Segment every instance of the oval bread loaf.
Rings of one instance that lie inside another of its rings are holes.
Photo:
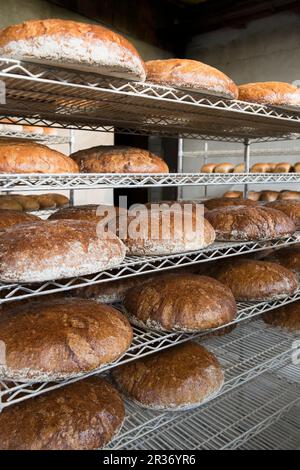
[[[300,301],[298,301],[288,304],[264,314],[263,318],[266,323],[272,326],[281,328],[286,329],[290,331],[300,331]]]
[[[282,211],[284,213],[292,219],[296,226],[296,230],[300,228],[300,200],[277,200],[267,204],[266,206],[269,207]]]
[[[257,83],[250,83],[239,86],[239,100],[269,105],[278,106],[291,106],[296,107],[300,106],[300,91],[297,86],[282,82],[259,82]]]

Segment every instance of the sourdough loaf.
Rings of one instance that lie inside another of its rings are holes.
[[[95,225],[91,222],[71,220],[33,222],[25,225],[20,225],[7,229],[0,237],[0,280],[6,282],[37,282],[90,274],[116,266],[121,263],[125,256],[125,247],[118,237],[111,233],[103,234],[102,238],[97,236]]]
[[[188,342],[121,366],[111,371],[114,381],[118,388],[130,399],[143,407],[161,410],[181,410],[194,408],[218,393],[224,383],[224,374],[216,357],[202,346],[194,342]]]
[[[278,327],[292,331],[300,331],[300,301],[298,301],[288,304],[276,309],[266,313],[263,318],[265,322],[275,327]]]
[[[104,447],[119,431],[123,423],[125,415],[124,404],[119,394],[110,383],[101,378],[93,377],[67,386],[26,401],[4,410],[0,415],[0,450],[94,450]]]
[[[231,261],[231,263],[221,267],[216,277],[220,282],[229,287],[232,291],[234,296],[237,301],[267,301],[279,299],[292,294],[298,289],[298,282],[294,273],[290,270],[276,263],[247,259]]]
[[[36,62],[48,63],[53,65],[88,71],[101,74],[125,78],[129,80],[145,80],[145,66],[136,49],[129,41],[122,36],[102,26],[58,19],[47,19],[43,20],[31,20],[5,28],[0,33],[0,55],[6,57],[22,60],[30,60]]]
[[[34,302],[29,302],[24,305],[16,305],[0,315],[0,339],[6,346],[6,359],[5,364],[0,364],[0,379],[28,382],[43,382],[58,381],[80,376],[115,360],[123,354],[130,346],[132,339],[132,330],[126,318],[117,310],[109,306],[97,303],[90,300],[65,298],[53,300]]]
[[[271,202],[266,205],[268,207],[274,208],[283,212],[292,219],[296,226],[296,229],[300,229],[300,200],[277,200],[272,202]]]
[[[78,165],[69,157],[55,150],[48,148],[47,146],[35,143],[24,142],[20,143],[14,143],[0,142],[0,173],[75,173],[79,171]]]
[[[147,150],[123,146],[98,146],[87,149],[81,150],[70,155],[73,160],[77,162],[81,172],[86,173],[168,173],[169,169],[166,163],[160,158]]]
[[[296,107],[300,106],[300,90],[294,85],[282,82],[260,82],[256,83],[250,83],[239,86],[239,100],[277,106],[291,106]]]
[[[298,191],[283,190],[279,193],[278,198],[280,200],[300,200],[300,192]]]
[[[220,198],[214,198],[204,201],[205,207],[209,210],[211,210],[224,207],[233,206],[254,206],[256,205],[255,201],[250,200],[242,198],[222,197]]]
[[[281,249],[271,253],[264,259],[267,261],[274,261],[279,263],[289,269],[293,271],[297,276],[300,281],[300,245],[296,245],[298,246],[293,246]]]
[[[216,233],[216,239],[220,241],[230,240],[235,241],[260,240],[282,238],[293,234],[296,229],[294,222],[288,216],[282,212],[273,208],[260,206],[257,205],[252,207],[225,207],[209,211],[205,216],[214,228]]]
[[[172,86],[198,92],[202,92],[235,99],[238,95],[238,88],[230,78],[220,71],[208,65],[198,61],[186,59],[169,59],[165,60],[154,60],[146,62],[147,81],[162,85]]]
[[[188,332],[199,331],[224,325],[234,320],[236,313],[236,306],[234,298],[230,289],[214,279],[208,277],[191,274],[168,275],[163,278],[149,280],[141,286],[137,286],[129,290],[126,294],[124,304],[129,319],[136,325],[160,331],[184,331]]]
[[[35,211],[39,210],[40,206],[38,202],[33,196],[27,195],[11,195],[11,198],[17,201],[22,207],[24,211]]]
[[[279,195],[278,191],[263,190],[261,193],[260,200],[260,201],[267,202],[271,202],[276,201]]]
[[[0,233],[5,230],[15,225],[27,223],[35,221],[40,221],[39,217],[35,216],[36,215],[10,210],[0,209]]]
[[[90,205],[73,206],[61,209],[50,215],[49,220],[54,220],[69,219],[87,221],[91,222],[96,223],[100,222],[104,217],[113,218],[117,216],[121,213],[127,213],[126,209],[115,207],[111,205],[99,204],[88,204]]]

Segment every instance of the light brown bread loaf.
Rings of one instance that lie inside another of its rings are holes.
[[[233,165],[229,163],[221,163],[223,164],[216,165],[216,167],[214,169],[214,173],[232,173],[234,169],[234,165]]]
[[[290,331],[300,331],[300,301],[298,301],[288,304],[264,314],[263,318],[266,323],[272,326],[281,328],[286,329]]]
[[[29,195],[12,195],[11,197],[17,201],[22,206],[24,211],[38,211],[40,207],[40,206],[37,200],[33,197]]]
[[[229,191],[223,194],[223,198],[232,198],[234,199],[239,198],[239,199],[243,197],[243,192],[241,191]]]
[[[123,402],[119,394],[109,382],[100,377],[95,377],[80,381],[5,409],[0,415],[0,450],[94,450],[104,447],[119,431],[124,421],[125,411]]]
[[[259,201],[261,196],[261,192],[259,191],[249,191],[248,194],[247,199],[254,201]]]
[[[200,171],[203,173],[213,173],[215,168],[218,165],[214,163],[208,163],[210,164],[205,164],[202,166]]]
[[[3,210],[9,210],[21,212],[23,211],[23,206],[17,201],[13,198],[8,196],[0,196],[0,209]]]
[[[300,200],[300,192],[298,191],[294,191],[284,190],[280,192],[278,196],[278,200]]]
[[[273,168],[272,164],[266,163],[256,163],[250,168],[250,172],[253,173],[271,173],[273,172]]]
[[[239,100],[246,101],[268,105],[279,106],[291,106],[296,107],[300,106],[300,91],[297,86],[282,82],[260,82],[256,83],[250,83],[239,86]]]
[[[236,173],[244,173],[245,171],[245,165],[246,164],[243,163],[235,165],[233,172]]]
[[[272,202],[278,199],[279,193],[278,191],[274,191],[264,190],[263,192],[262,190],[260,197],[260,201],[267,202]]]
[[[288,173],[293,171],[293,166],[289,163],[285,162],[281,162],[281,163],[276,164],[274,171],[274,173]]]
[[[278,200],[269,203],[265,206],[270,207],[281,211],[291,218],[295,224],[296,228],[296,229],[300,229],[300,200]]]
[[[241,206],[256,206],[256,205],[255,201],[250,200],[242,198],[234,198],[223,197],[219,198],[214,198],[204,201],[205,207],[209,210],[211,210],[224,207]]]
[[[16,211],[0,209],[0,233],[13,226],[20,224],[30,223],[34,221],[40,221],[41,219],[35,215]]]
[[[61,194],[53,193],[51,193],[51,195],[54,200],[56,204],[56,207],[63,207],[68,206],[70,202],[69,198]]]

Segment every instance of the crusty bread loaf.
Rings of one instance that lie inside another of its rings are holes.
[[[297,275],[298,279],[300,279],[300,245],[295,245],[274,251],[269,254],[265,259],[267,261],[274,261],[279,263],[287,268],[291,270]]]
[[[278,195],[278,200],[300,200],[300,192],[298,191],[282,190]]]
[[[208,277],[191,274],[167,275],[163,278],[154,279],[133,288],[126,293],[124,304],[129,319],[136,325],[160,331],[182,331],[190,332],[199,331],[224,325],[234,320],[236,313],[236,305],[231,290],[214,279]]]
[[[245,171],[245,165],[244,163],[240,163],[240,164],[235,165],[233,172],[236,173],[244,173]]]
[[[228,173],[232,173],[234,169],[234,165],[229,163],[221,163],[223,164],[218,164],[214,169],[214,173],[223,173],[227,174]]]
[[[218,165],[214,163],[207,163],[209,164],[205,164],[202,166],[200,171],[203,173],[213,173],[215,168]]]
[[[256,83],[250,83],[239,86],[239,100],[277,106],[291,106],[296,107],[300,106],[300,91],[297,86],[282,82],[260,82]]]
[[[272,164],[266,163],[256,163],[250,168],[250,172],[253,173],[269,173],[273,172],[273,169]]]
[[[281,163],[276,164],[274,171],[274,173],[289,173],[293,171],[293,166],[289,163],[285,162],[281,162]]]
[[[216,277],[220,282],[229,287],[232,291],[234,296],[237,301],[266,301],[275,300],[292,294],[298,289],[298,282],[294,273],[290,270],[277,263],[247,259],[232,260],[231,263],[221,267]]]
[[[48,148],[47,146],[35,143],[24,142],[20,143],[10,143],[0,142],[0,173],[74,173],[79,172],[78,166],[72,159],[58,151]]]
[[[23,211],[23,206],[17,201],[13,198],[8,196],[0,196],[0,209],[3,210],[9,210],[21,212]]]
[[[130,346],[132,339],[132,329],[127,319],[117,310],[109,306],[97,303],[91,300],[66,298],[48,301],[29,302],[22,306],[17,305],[0,315],[0,339],[6,345],[6,359],[5,364],[0,364],[0,379],[28,382],[43,382],[58,381],[80,376],[115,360],[123,354]]]
[[[87,204],[89,205],[74,206],[63,208],[57,211],[49,216],[48,220],[55,220],[68,219],[88,221],[96,223],[100,222],[104,217],[110,217],[110,213],[112,218],[119,215],[120,213],[124,214],[128,213],[126,209],[115,207],[111,205],[99,204]]]
[[[198,61],[186,59],[168,59],[166,60],[154,60],[146,62],[147,81],[162,85],[171,86],[221,96],[235,99],[238,95],[238,88],[230,78],[220,71],[208,65]]]
[[[109,382],[100,377],[93,377],[72,384],[5,409],[0,415],[0,450],[94,450],[104,447],[119,431],[124,421],[125,411],[123,402],[119,394]]]
[[[0,233],[13,226],[20,224],[30,223],[33,221],[40,221],[41,219],[35,215],[16,211],[1,209],[0,210]]]
[[[184,211],[180,212],[169,210],[146,210],[140,211],[139,216],[131,215],[128,218],[121,215],[118,219],[118,224],[122,229],[123,233],[118,233],[124,242],[130,254],[135,255],[160,255],[185,252],[199,250],[212,244],[215,239],[215,234],[213,229],[209,222],[196,212],[192,207],[191,213],[185,218]]]
[[[102,238],[98,237],[95,226],[92,222],[72,220],[61,220],[57,221],[50,221],[34,222],[9,228],[0,237],[0,280],[6,282],[40,282],[50,280],[90,274],[113,267],[121,263],[125,256],[125,247],[118,237],[111,233],[103,234]]]
[[[145,80],[145,66],[136,49],[129,41],[122,36],[102,26],[58,19],[47,19],[43,20],[31,20],[5,28],[0,33],[0,55],[6,57],[22,60],[30,60],[36,62],[41,62],[59,66],[88,71],[101,74],[125,78],[129,80]]]
[[[243,192],[241,191],[229,191],[223,194],[223,198],[231,198],[236,199],[234,198],[239,198],[239,199],[243,197]]]
[[[69,198],[61,194],[53,193],[51,193],[52,199],[54,199],[55,203],[56,203],[56,207],[63,207],[68,206],[70,202]]]
[[[279,192],[277,191],[263,190],[261,193],[260,197],[260,201],[267,202],[271,202],[277,200],[278,196],[279,196]]]
[[[37,200],[33,197],[29,195],[12,195],[11,197],[17,201],[18,203],[22,205],[24,211],[35,211],[39,210],[40,206]]]
[[[112,376],[117,387],[130,399],[143,407],[160,410],[181,410],[194,408],[216,395],[222,387],[224,382],[224,374],[216,357],[202,346],[194,342],[188,342],[143,358],[116,368],[112,372]]]
[[[230,240],[234,241],[239,240],[239,241],[258,240],[274,239],[288,236],[294,233],[296,229],[294,222],[288,216],[282,212],[270,207],[256,206],[250,207],[225,207],[209,211],[205,216],[215,229],[216,235],[216,240],[223,241]]]
[[[255,201],[250,200],[241,198],[219,197],[221,198],[214,198],[204,201],[205,207],[209,210],[211,210],[219,208],[237,206],[256,206],[256,205]]]
[[[98,146],[87,149],[81,150],[70,155],[79,166],[81,172],[86,173],[168,173],[169,169],[166,163],[160,158],[147,150],[130,147],[120,146]]]
[[[298,301],[288,304],[271,311],[264,314],[263,318],[266,323],[275,327],[286,329],[290,331],[300,331],[300,301]]]
[[[300,200],[278,200],[271,202],[266,205],[268,207],[274,208],[283,212],[291,218],[295,224],[296,228],[296,229],[300,229]]]
[[[249,191],[248,194],[247,199],[254,201],[256,201],[256,202],[260,200],[261,195],[261,191]]]
[[[56,207],[56,202],[54,198],[53,199],[52,194],[44,194],[40,195],[37,195],[36,198],[37,202],[39,203],[40,209],[55,209]]]

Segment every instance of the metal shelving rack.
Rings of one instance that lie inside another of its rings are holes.
[[[189,138],[245,144],[244,156],[248,169],[251,143],[300,139],[300,112],[225,99],[146,83],[127,82],[93,74],[0,58],[0,79],[6,83],[6,102],[0,105],[0,119],[4,117],[13,124],[17,123],[74,130],[78,129],[140,135],[152,135],[179,139],[179,170],[183,154],[182,139]],[[210,338],[207,343],[220,357],[226,371],[226,380],[220,396],[192,413],[180,414],[150,414],[128,404],[128,417],[122,432],[112,443],[110,448],[132,448],[136,443],[132,436],[139,436],[139,447],[161,445],[161,439],[174,438],[174,445],[178,444],[176,426],[183,425],[192,432],[191,446],[195,447],[219,448],[230,445],[235,448],[265,429],[299,400],[299,389],[294,385],[287,387],[286,378],[265,372],[285,365],[290,355],[292,335],[267,328],[259,322],[243,325],[242,320],[251,319],[267,311],[300,298],[300,292],[275,302],[240,303],[236,322],[240,326],[229,336]],[[219,243],[200,251],[169,256],[149,257],[127,257],[119,267],[90,276],[38,284],[0,284],[0,303],[64,291],[89,285],[238,255],[299,242],[299,233],[286,239],[243,243]],[[300,174],[259,174],[211,175],[183,173],[165,175],[124,175],[95,174],[51,175],[0,175],[0,191],[13,191],[108,188],[232,184],[299,183]],[[104,372],[120,363],[124,363],[201,335],[150,332],[135,328],[134,342],[123,358],[92,373]],[[0,409],[68,384],[78,378],[59,383],[26,384],[7,381],[0,382]],[[273,393],[274,397],[265,404],[265,397]],[[218,429],[213,429],[216,418],[220,419]],[[227,408],[235,413],[235,423]],[[254,402],[257,409],[252,413]],[[240,419],[236,414],[238,410],[241,414]]]
[[[51,135],[35,133],[36,132],[17,131],[13,129],[0,129],[0,138],[9,139],[16,139],[24,141],[32,141],[48,145],[57,145],[68,144],[70,140],[69,137],[58,135]],[[14,125],[8,125],[12,127]]]

